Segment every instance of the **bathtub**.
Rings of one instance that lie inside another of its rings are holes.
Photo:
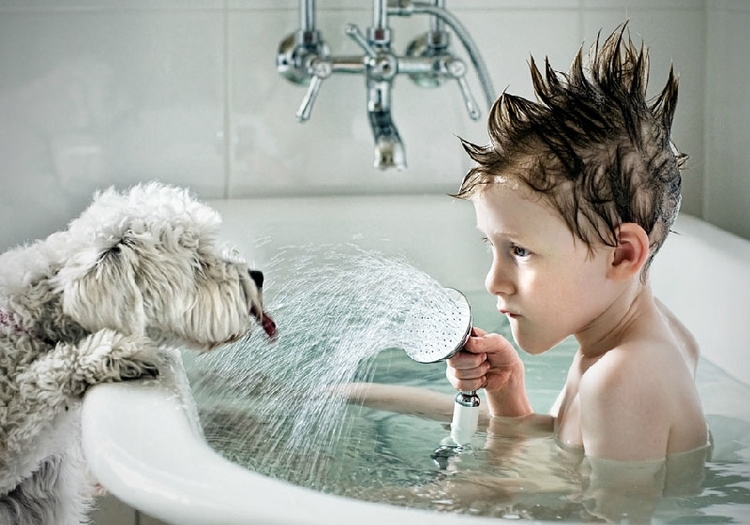
[[[203,440],[178,352],[168,353],[169,367],[159,379],[96,386],[86,395],[83,407],[83,448],[92,472],[102,485],[123,502],[165,522],[183,525],[216,524],[380,524],[384,523],[433,524],[478,524],[488,519],[416,510],[360,501],[318,493],[245,470],[220,457]],[[444,196],[377,196],[369,197],[333,197],[211,201],[224,218],[223,240],[236,246],[260,270],[271,255],[268,240],[277,246],[351,242],[360,246],[404,256],[444,285],[470,292],[482,290],[489,257],[474,226],[473,206]],[[745,318],[750,310],[750,243],[695,218],[683,215],[654,263],[651,277],[655,293],[686,323],[700,342],[704,357],[742,383],[750,385],[750,322]],[[703,400],[717,410],[750,422],[750,411],[743,402],[723,406],[722,392],[717,391],[715,399]]]

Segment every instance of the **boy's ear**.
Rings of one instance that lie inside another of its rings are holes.
[[[615,280],[623,280],[639,274],[649,258],[649,248],[650,244],[648,236],[645,231],[640,225],[633,223],[623,223],[617,229],[617,245],[612,254],[612,258],[608,270],[608,277]]]

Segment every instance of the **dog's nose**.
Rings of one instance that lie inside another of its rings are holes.
[[[257,270],[249,270],[249,274],[251,278],[254,282],[257,288],[262,288],[264,280],[264,276],[262,272]]]

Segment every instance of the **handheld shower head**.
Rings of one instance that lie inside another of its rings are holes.
[[[424,322],[424,315],[412,311],[407,318],[407,325],[414,337],[409,339],[419,343],[411,347],[403,349],[412,360],[422,363],[434,363],[448,359],[457,353],[467,341],[471,331],[472,323],[471,307],[464,294],[454,288],[445,288],[449,303],[447,308],[441,312],[441,319],[435,319],[430,323]],[[419,319],[414,318],[419,315]]]
[[[415,361],[422,363],[434,363],[448,359],[460,351],[470,336],[472,325],[472,316],[470,304],[462,292],[452,288],[445,288],[450,304],[448,309],[444,311],[443,321],[438,327],[433,323],[425,323],[423,317],[410,324],[416,327],[413,331],[420,343],[416,346],[404,349],[408,356]],[[467,392],[461,391],[456,395],[450,436],[459,449],[469,443],[478,426],[479,398],[475,391]],[[432,459],[445,454],[445,450],[439,449]],[[455,453],[454,447],[448,447],[451,455]]]

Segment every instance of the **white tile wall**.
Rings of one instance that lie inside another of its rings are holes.
[[[99,8],[67,2],[48,8],[35,1],[30,8],[3,7],[0,13],[0,153],[4,191],[0,200],[0,219],[4,225],[0,247],[56,230],[84,206],[94,188],[155,178],[174,183],[190,185],[206,197],[221,196],[224,190],[224,165],[221,134],[223,124],[224,68],[223,12],[219,9],[143,9],[135,7],[117,8],[118,2],[110,2]]]
[[[708,51],[706,81],[706,104],[705,123],[706,153],[705,218],[721,227],[750,238],[750,126],[750,104],[747,93],[750,82],[750,60],[748,53],[750,46],[750,3],[742,0],[709,1],[711,8],[708,12]]]
[[[485,124],[467,119],[456,85],[428,91],[417,87],[407,78],[397,78],[393,96],[394,118],[407,148],[408,170],[380,173],[371,167],[373,146],[365,110],[363,79],[358,76],[335,76],[325,81],[310,122],[300,126],[293,117],[305,91],[280,77],[273,66],[279,41],[298,26],[298,0],[0,0],[0,241],[0,249],[58,230],[84,207],[93,188],[153,179],[190,186],[204,198],[276,194],[385,192],[446,192],[454,189],[468,166],[455,135],[483,143]],[[685,209],[750,238],[750,110],[745,93],[750,79],[750,4],[744,0],[447,0],[447,4],[472,33],[489,67],[497,90],[532,96],[526,61],[531,53],[540,61],[548,55],[555,69],[565,70],[579,46],[591,44],[600,28],[605,35],[626,18],[633,36],[643,36],[652,53],[652,93],[663,84],[670,61],[681,75],[681,90],[674,131],[675,142],[692,156],[691,169],[685,174]],[[318,0],[318,25],[334,54],[359,53],[342,31],[346,21],[368,26],[371,17],[369,0]],[[426,19],[392,19],[395,47],[400,50],[427,26]],[[475,76],[469,73],[475,96],[482,101]],[[127,509],[118,508],[124,521],[132,525]],[[115,523],[110,516],[96,523]]]

